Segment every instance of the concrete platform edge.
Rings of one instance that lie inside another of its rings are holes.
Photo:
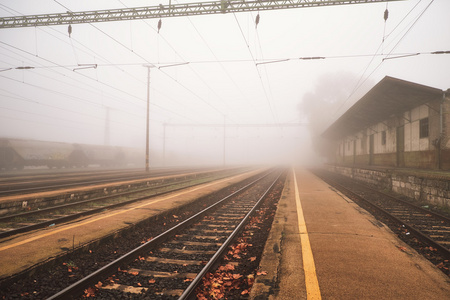
[[[287,282],[296,282],[296,289],[288,289],[294,293],[296,299],[306,299],[306,288],[304,282],[304,278],[301,253],[301,245],[298,233],[297,218],[295,206],[295,200],[292,196],[294,190],[292,172],[289,172],[285,184],[277,209],[269,236],[266,242],[259,268],[263,274],[255,276],[255,281],[250,294],[250,299],[260,300],[265,299],[283,299],[283,295],[280,294],[281,284],[285,283],[281,278],[285,276],[295,276],[297,280]],[[291,263],[295,260],[296,266]],[[296,270],[290,270],[290,267]],[[286,265],[291,264],[291,266]]]

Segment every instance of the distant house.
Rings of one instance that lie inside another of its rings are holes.
[[[387,76],[383,79],[327,129],[322,136],[333,141],[335,148],[334,156],[329,158],[329,162],[339,165],[402,167],[415,168],[450,170],[450,88],[446,91],[402,80]]]

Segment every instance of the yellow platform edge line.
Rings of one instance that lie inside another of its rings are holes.
[[[307,296],[307,299],[316,300],[321,299],[321,295],[318,281],[315,266],[314,260],[306,225],[305,221],[298,189],[297,180],[294,167],[293,170],[293,175],[295,190],[295,194],[297,210],[299,233],[301,241],[303,264]]]

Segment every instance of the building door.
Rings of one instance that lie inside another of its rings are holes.
[[[405,166],[404,157],[405,144],[404,135],[404,126],[399,126],[401,127],[397,127],[396,138],[397,162],[397,167],[403,167]]]
[[[374,134],[370,135],[369,144],[369,165],[373,165],[374,161],[374,135],[372,135]]]

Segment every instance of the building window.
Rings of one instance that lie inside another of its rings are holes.
[[[427,138],[429,135],[429,122],[428,118],[425,118],[420,120],[420,134],[419,132],[420,138]]]
[[[381,143],[382,145],[386,145],[386,131],[383,131],[381,137]]]

